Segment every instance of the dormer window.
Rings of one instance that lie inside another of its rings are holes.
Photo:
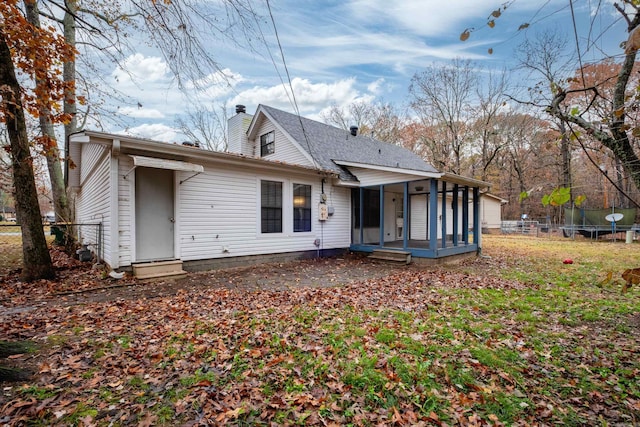
[[[276,132],[272,131],[267,133],[260,136],[260,144],[261,148],[260,152],[262,157],[271,154],[275,153],[275,133]]]

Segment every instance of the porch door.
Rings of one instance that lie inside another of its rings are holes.
[[[418,194],[410,196],[410,230],[409,239],[414,240],[428,240],[428,214],[427,203],[428,199],[426,194]]]
[[[138,167],[135,171],[136,175],[135,182],[135,197],[136,261],[152,261],[174,259],[174,172],[170,170],[152,168]]]

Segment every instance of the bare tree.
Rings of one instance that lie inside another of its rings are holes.
[[[85,67],[80,71],[76,57],[66,58],[63,63],[63,75],[66,86],[62,109],[68,118],[64,124],[65,144],[69,135],[83,126],[82,118],[86,119],[89,110],[79,112],[78,105],[83,104],[90,91],[109,97],[116,96],[123,100],[127,96],[102,89],[111,86],[92,83],[92,79],[100,78],[97,73],[88,74],[100,58],[106,58],[110,64],[118,64],[124,69],[123,61],[128,52],[135,52],[135,46],[131,46],[127,33],[144,32],[151,44],[160,50],[180,87],[205,85],[208,76],[221,70],[210,48],[210,41],[239,43],[251,40],[261,40],[260,33],[253,31],[259,24],[257,15],[248,0],[228,0],[212,3],[203,3],[196,0],[187,0],[176,2],[131,1],[126,4],[105,2],[101,0],[88,0],[81,3],[76,0],[25,0],[30,22],[36,27],[40,26],[38,12],[48,20],[59,24],[66,41],[72,47],[91,57],[91,61],[79,61]],[[55,208],[58,219],[70,219],[70,215],[54,128],[49,122],[46,110],[39,114],[42,140],[48,142],[43,152],[47,158]],[[83,93],[78,95],[78,80],[82,81]],[[98,113],[95,95],[93,113]],[[65,146],[65,157],[70,156]],[[42,11],[37,5],[42,2]],[[70,167],[67,160],[65,167]],[[136,99],[132,103],[141,102]]]
[[[375,103],[370,103],[362,101],[357,101],[350,104],[346,107],[340,107],[336,105],[332,105],[329,110],[321,114],[321,116],[325,123],[347,130],[352,126],[357,126],[359,134],[370,136],[381,141],[397,144],[401,142],[401,130],[405,122],[405,120],[392,104],[383,102]]]
[[[528,103],[538,106],[548,105],[554,95],[556,90],[570,75],[574,56],[567,50],[567,37],[555,30],[537,34],[533,40],[527,40],[518,47],[517,52],[521,68],[529,71],[529,75],[536,83],[528,89],[530,97]],[[553,116],[552,122],[560,134],[560,148],[562,175],[559,184],[564,187],[572,189],[573,185],[572,179],[571,162],[573,148],[570,139],[570,133],[564,121]],[[571,190],[571,201],[573,198],[573,190]]]
[[[500,132],[501,119],[508,114],[505,95],[508,89],[508,82],[506,70],[499,73],[489,72],[483,85],[479,85],[476,89],[478,103],[473,109],[475,119],[472,123],[471,129],[475,136],[472,150],[478,153],[480,173],[472,173],[473,176],[478,176],[482,180],[488,180],[489,169],[500,151],[508,145],[508,141]]]
[[[478,81],[473,65],[469,60],[455,59],[450,64],[442,65],[433,65],[413,76],[409,90],[412,99],[411,106],[425,126],[432,127],[438,127],[442,132],[442,143],[450,148],[453,155],[453,163],[446,165],[448,170],[457,173],[461,172],[463,156],[470,140],[470,115],[473,93]]]
[[[178,127],[193,143],[197,143],[202,148],[214,151],[226,151],[228,147],[227,130],[227,109],[225,105],[221,105],[217,110],[215,106],[204,106],[192,111],[188,111],[185,119],[179,118],[175,121]]]

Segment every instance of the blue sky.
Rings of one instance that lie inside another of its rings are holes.
[[[567,35],[574,48],[575,42],[569,0],[516,0],[496,19],[494,28],[487,27],[487,18],[503,4],[498,0],[345,0],[341,1],[269,0],[300,113],[314,119],[332,105],[345,106],[355,101],[390,102],[402,109],[406,104],[411,76],[430,65],[447,62],[456,57],[472,59],[482,69],[513,69],[516,65],[513,49],[525,39],[547,29],[556,29]],[[145,46],[125,60],[127,72],[115,67],[108,71],[112,85],[130,96],[129,103],[116,104],[127,125],[127,132],[138,136],[167,141],[180,141],[185,138],[176,130],[175,119],[193,105],[194,99],[211,106],[227,105],[231,115],[234,104],[245,104],[250,114],[261,103],[290,111],[295,111],[280,80],[286,77],[266,3],[262,0],[254,2],[256,11],[265,17],[261,27],[268,44],[257,54],[241,48],[211,41],[210,48],[227,77],[226,82],[213,73],[204,89],[192,90],[187,98],[177,89],[167,66],[157,52]],[[597,61],[608,55],[621,54],[619,43],[625,39],[625,28],[609,0],[574,0],[574,13],[584,62]],[[586,41],[605,31],[605,36],[592,45],[595,49],[586,52]],[[465,43],[460,41],[460,33],[471,26],[476,29]],[[531,23],[527,30],[517,31],[522,23]],[[113,125],[110,131],[119,132],[123,128]],[[493,48],[493,55],[488,54],[488,48]]]

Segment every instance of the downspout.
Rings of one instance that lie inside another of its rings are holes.
[[[118,200],[119,186],[119,168],[120,140],[115,138],[112,142],[110,162],[110,180],[110,201],[109,205],[110,215],[110,261],[110,265],[113,270],[119,268],[120,255],[119,252],[119,204]]]

